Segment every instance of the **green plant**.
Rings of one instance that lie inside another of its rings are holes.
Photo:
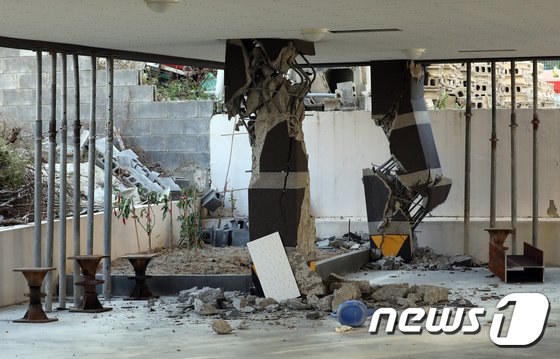
[[[236,204],[237,200],[234,195],[234,191],[232,189],[229,193],[229,200],[231,211],[231,217],[234,218],[235,216]]]
[[[201,212],[200,203],[200,194],[195,187],[191,187],[182,191],[181,195],[178,200],[177,205],[179,212],[177,219],[180,223],[179,245],[185,245],[188,249],[202,246],[202,233],[200,223],[200,216]]]
[[[147,235],[148,239],[148,247],[151,252],[152,248],[152,234],[156,221],[154,206],[162,202],[162,196],[156,192],[152,191],[145,191],[139,190],[139,194],[146,198],[144,207],[138,212],[134,202],[134,196],[124,196],[122,192],[117,192],[116,201],[114,204],[114,215],[118,218],[122,219],[124,225],[126,225],[126,220],[130,218],[134,220],[138,250],[139,252],[141,250],[138,232],[138,225],[142,228]]]
[[[26,166],[29,162],[3,139],[0,137],[0,187],[5,189],[21,187],[25,182]]]

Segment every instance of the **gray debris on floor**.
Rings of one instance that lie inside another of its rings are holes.
[[[382,258],[365,265],[365,268],[379,270],[468,270],[472,267],[477,267],[481,265],[472,256],[460,255],[451,255],[449,256],[435,253],[430,247],[419,247],[414,251],[411,263],[405,263],[401,257],[386,256]]]
[[[316,248],[321,249],[335,249],[340,248],[348,250],[353,250],[370,249],[369,235],[362,233],[354,233],[350,232],[340,237],[333,236],[328,238],[318,239],[316,241]]]

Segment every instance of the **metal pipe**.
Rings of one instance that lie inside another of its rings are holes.
[[[75,100],[75,116],[73,128],[73,168],[74,172],[73,191],[73,255],[76,256],[80,255],[80,212],[81,208],[80,203],[81,194],[80,187],[80,159],[81,155],[80,142],[80,130],[81,126],[80,117],[80,89],[79,66],[79,58],[77,53],[73,53]],[[73,264],[73,290],[74,306],[78,308],[80,297],[81,287],[76,285],[79,280],[80,268],[76,260]]]
[[[41,231],[42,213],[42,51],[37,51],[36,58],[37,67],[36,88],[36,110],[35,133],[34,160],[34,263],[35,267],[41,267],[41,249],[42,235]]]
[[[48,178],[47,211],[46,248],[46,267],[53,267],[54,221],[55,211],[54,209],[55,201],[55,173],[56,151],[56,136],[57,132],[56,127],[56,105],[57,89],[56,85],[57,77],[57,53],[52,50],[50,54],[51,58],[51,113],[49,125]],[[52,272],[47,272],[45,279],[45,293],[46,291],[45,308],[46,312],[52,310],[53,289]]]
[[[533,128],[533,158],[532,179],[533,183],[532,194],[532,245],[538,248],[538,197],[539,193],[538,178],[539,180],[538,171],[538,129],[540,121],[537,111],[538,107],[538,64],[537,60],[533,60],[533,118],[532,122]]]
[[[61,57],[62,63],[62,107],[61,132],[60,141],[61,145],[60,156],[60,179],[59,202],[59,219],[60,221],[59,236],[59,308],[66,309],[66,256],[66,241],[67,197],[66,193],[67,189],[67,116],[67,56],[64,52]]]
[[[516,83],[515,72],[516,68],[515,61],[511,61],[510,66],[510,84],[511,106],[511,119],[510,123],[511,133],[511,149],[510,153],[511,161],[511,226],[514,231],[512,233],[512,244],[511,249],[514,256],[517,252],[516,234],[517,220],[517,158],[516,135],[517,122],[516,119]]]
[[[107,59],[107,117],[106,122],[107,136],[104,166],[105,173],[104,190],[104,253],[107,257],[103,260],[103,278],[104,276],[103,292],[105,300],[110,300],[111,296],[111,243],[112,197],[113,151],[113,117],[114,67],[114,59],[110,55]]]
[[[95,56],[91,56],[91,103],[89,132],[88,151],[88,179],[87,212],[86,243],[86,251],[87,255],[93,255],[93,242],[94,220],[94,204],[95,182],[96,137],[96,75],[96,65],[97,61]]]
[[[494,228],[496,224],[496,156],[497,140],[498,142],[496,131],[496,70],[495,63],[494,60],[491,64],[491,75],[492,97],[492,116],[491,145],[491,160],[490,183],[490,227]]]
[[[471,126],[472,110],[471,97],[472,77],[471,68],[472,63],[469,61],[467,64],[467,74],[465,116],[465,157],[464,192],[464,244],[463,253],[467,256],[469,253],[470,231],[470,186],[471,164]]]

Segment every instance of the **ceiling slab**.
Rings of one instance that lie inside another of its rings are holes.
[[[187,0],[165,13],[157,13],[150,10],[142,0],[54,0],[44,1],[22,0],[0,0],[1,17],[0,36],[4,37],[83,46],[89,48],[120,50],[132,53],[165,55],[172,59],[196,59],[218,66],[225,59],[225,40],[231,38],[303,38],[300,30],[310,28],[327,28],[333,30],[346,30],[398,28],[401,32],[381,32],[327,33],[323,39],[316,43],[316,55],[310,58],[311,63],[363,63],[375,60],[404,59],[404,48],[426,48],[423,58],[435,59],[559,57],[560,39],[556,34],[560,4],[557,0],[399,0],[356,0],[352,1],[296,0]],[[489,51],[467,52],[475,50],[516,50],[493,52]],[[0,39],[0,46],[8,45]]]

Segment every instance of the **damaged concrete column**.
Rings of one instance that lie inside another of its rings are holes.
[[[265,39],[258,40],[246,39],[242,40],[228,40],[226,49],[225,100],[229,118],[236,117],[239,126],[245,126],[248,131],[252,148],[252,175],[249,187],[249,225],[251,241],[278,231],[285,247],[295,247],[308,260],[313,260],[315,256],[315,224],[310,212],[310,200],[308,160],[303,137],[302,124],[305,114],[303,99],[308,92],[315,73],[311,70],[312,79],[295,60],[299,57],[306,61],[304,55],[314,55],[313,43],[297,40]],[[292,82],[287,75],[289,69],[297,73],[300,81]]]
[[[401,256],[406,262],[412,258],[414,231],[428,213],[446,200],[452,184],[451,180],[443,176],[429,117],[424,100],[424,86],[425,72],[422,65],[406,61],[379,61],[372,64],[372,91],[375,95],[373,99],[372,109],[376,124],[382,128],[388,138],[391,157],[385,164],[369,169],[364,169],[363,175],[369,229],[372,249],[383,255]]]

